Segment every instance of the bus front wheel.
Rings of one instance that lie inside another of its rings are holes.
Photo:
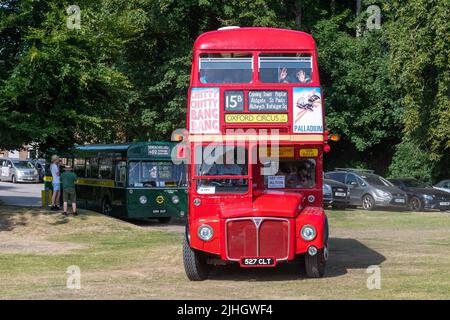
[[[320,278],[324,276],[327,257],[327,247],[324,247],[323,249],[319,251],[313,256],[310,256],[307,252],[305,255],[305,269],[306,273],[309,278]]]
[[[185,271],[187,276],[189,280],[194,281],[201,281],[207,279],[208,275],[208,266],[204,258],[201,253],[191,248],[187,240],[185,238],[183,245],[183,259]]]

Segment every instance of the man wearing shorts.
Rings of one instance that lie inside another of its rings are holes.
[[[72,211],[74,216],[78,215],[77,214],[76,199],[76,194],[75,183],[77,179],[76,174],[72,172],[72,168],[66,166],[64,171],[61,176],[61,179],[63,187],[63,203],[64,211],[63,215],[68,216],[67,210],[68,208],[68,202],[70,201],[72,205]]]
[[[52,178],[53,193],[52,196],[52,205],[51,210],[59,210],[58,203],[59,205],[60,197],[60,192],[61,188],[60,183],[60,175],[59,162],[59,158],[57,155],[53,155],[51,159],[50,172],[51,170]]]

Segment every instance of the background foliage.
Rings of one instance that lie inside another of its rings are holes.
[[[326,167],[347,166],[374,168],[377,172],[391,176],[414,176],[429,181],[449,176],[450,143],[449,62],[449,6],[447,0],[375,1],[362,1],[362,14],[356,15],[356,1],[314,0],[294,1],[272,0],[231,0],[226,2],[209,0],[125,0],[74,1],[81,9],[81,30],[69,30],[66,25],[67,9],[73,2],[57,0],[0,0],[0,148],[15,148],[32,141],[43,150],[52,147],[63,149],[76,143],[168,139],[172,130],[184,126],[187,93],[193,42],[199,34],[227,25],[280,27],[300,30],[312,33],[318,45],[320,73],[326,99],[327,129],[342,134],[343,140],[334,146],[326,158]],[[382,16],[381,29],[367,30],[364,25],[369,16],[365,11],[368,5],[380,5]]]

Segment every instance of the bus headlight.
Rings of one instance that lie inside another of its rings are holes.
[[[314,227],[310,225],[307,225],[303,226],[300,232],[301,237],[305,240],[307,241],[311,241],[315,239],[316,235],[316,231]]]
[[[139,198],[139,202],[144,205],[145,204],[147,203],[147,197],[143,195],[144,196],[140,196]]]
[[[196,198],[195,200],[194,198],[193,204],[196,206],[200,206],[201,202],[202,201],[198,198]]]
[[[172,196],[172,201],[174,204],[178,204],[179,202],[179,197],[177,195],[173,195],[175,196]]]
[[[209,241],[213,236],[213,228],[208,225],[201,225],[198,229],[198,235],[201,240],[205,241]]]

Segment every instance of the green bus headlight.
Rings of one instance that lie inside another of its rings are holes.
[[[140,203],[144,205],[145,204],[147,203],[147,197],[143,195],[144,196],[140,196],[139,201]]]
[[[177,195],[173,195],[175,196],[172,196],[172,201],[174,204],[178,204],[179,202],[179,197]]]

